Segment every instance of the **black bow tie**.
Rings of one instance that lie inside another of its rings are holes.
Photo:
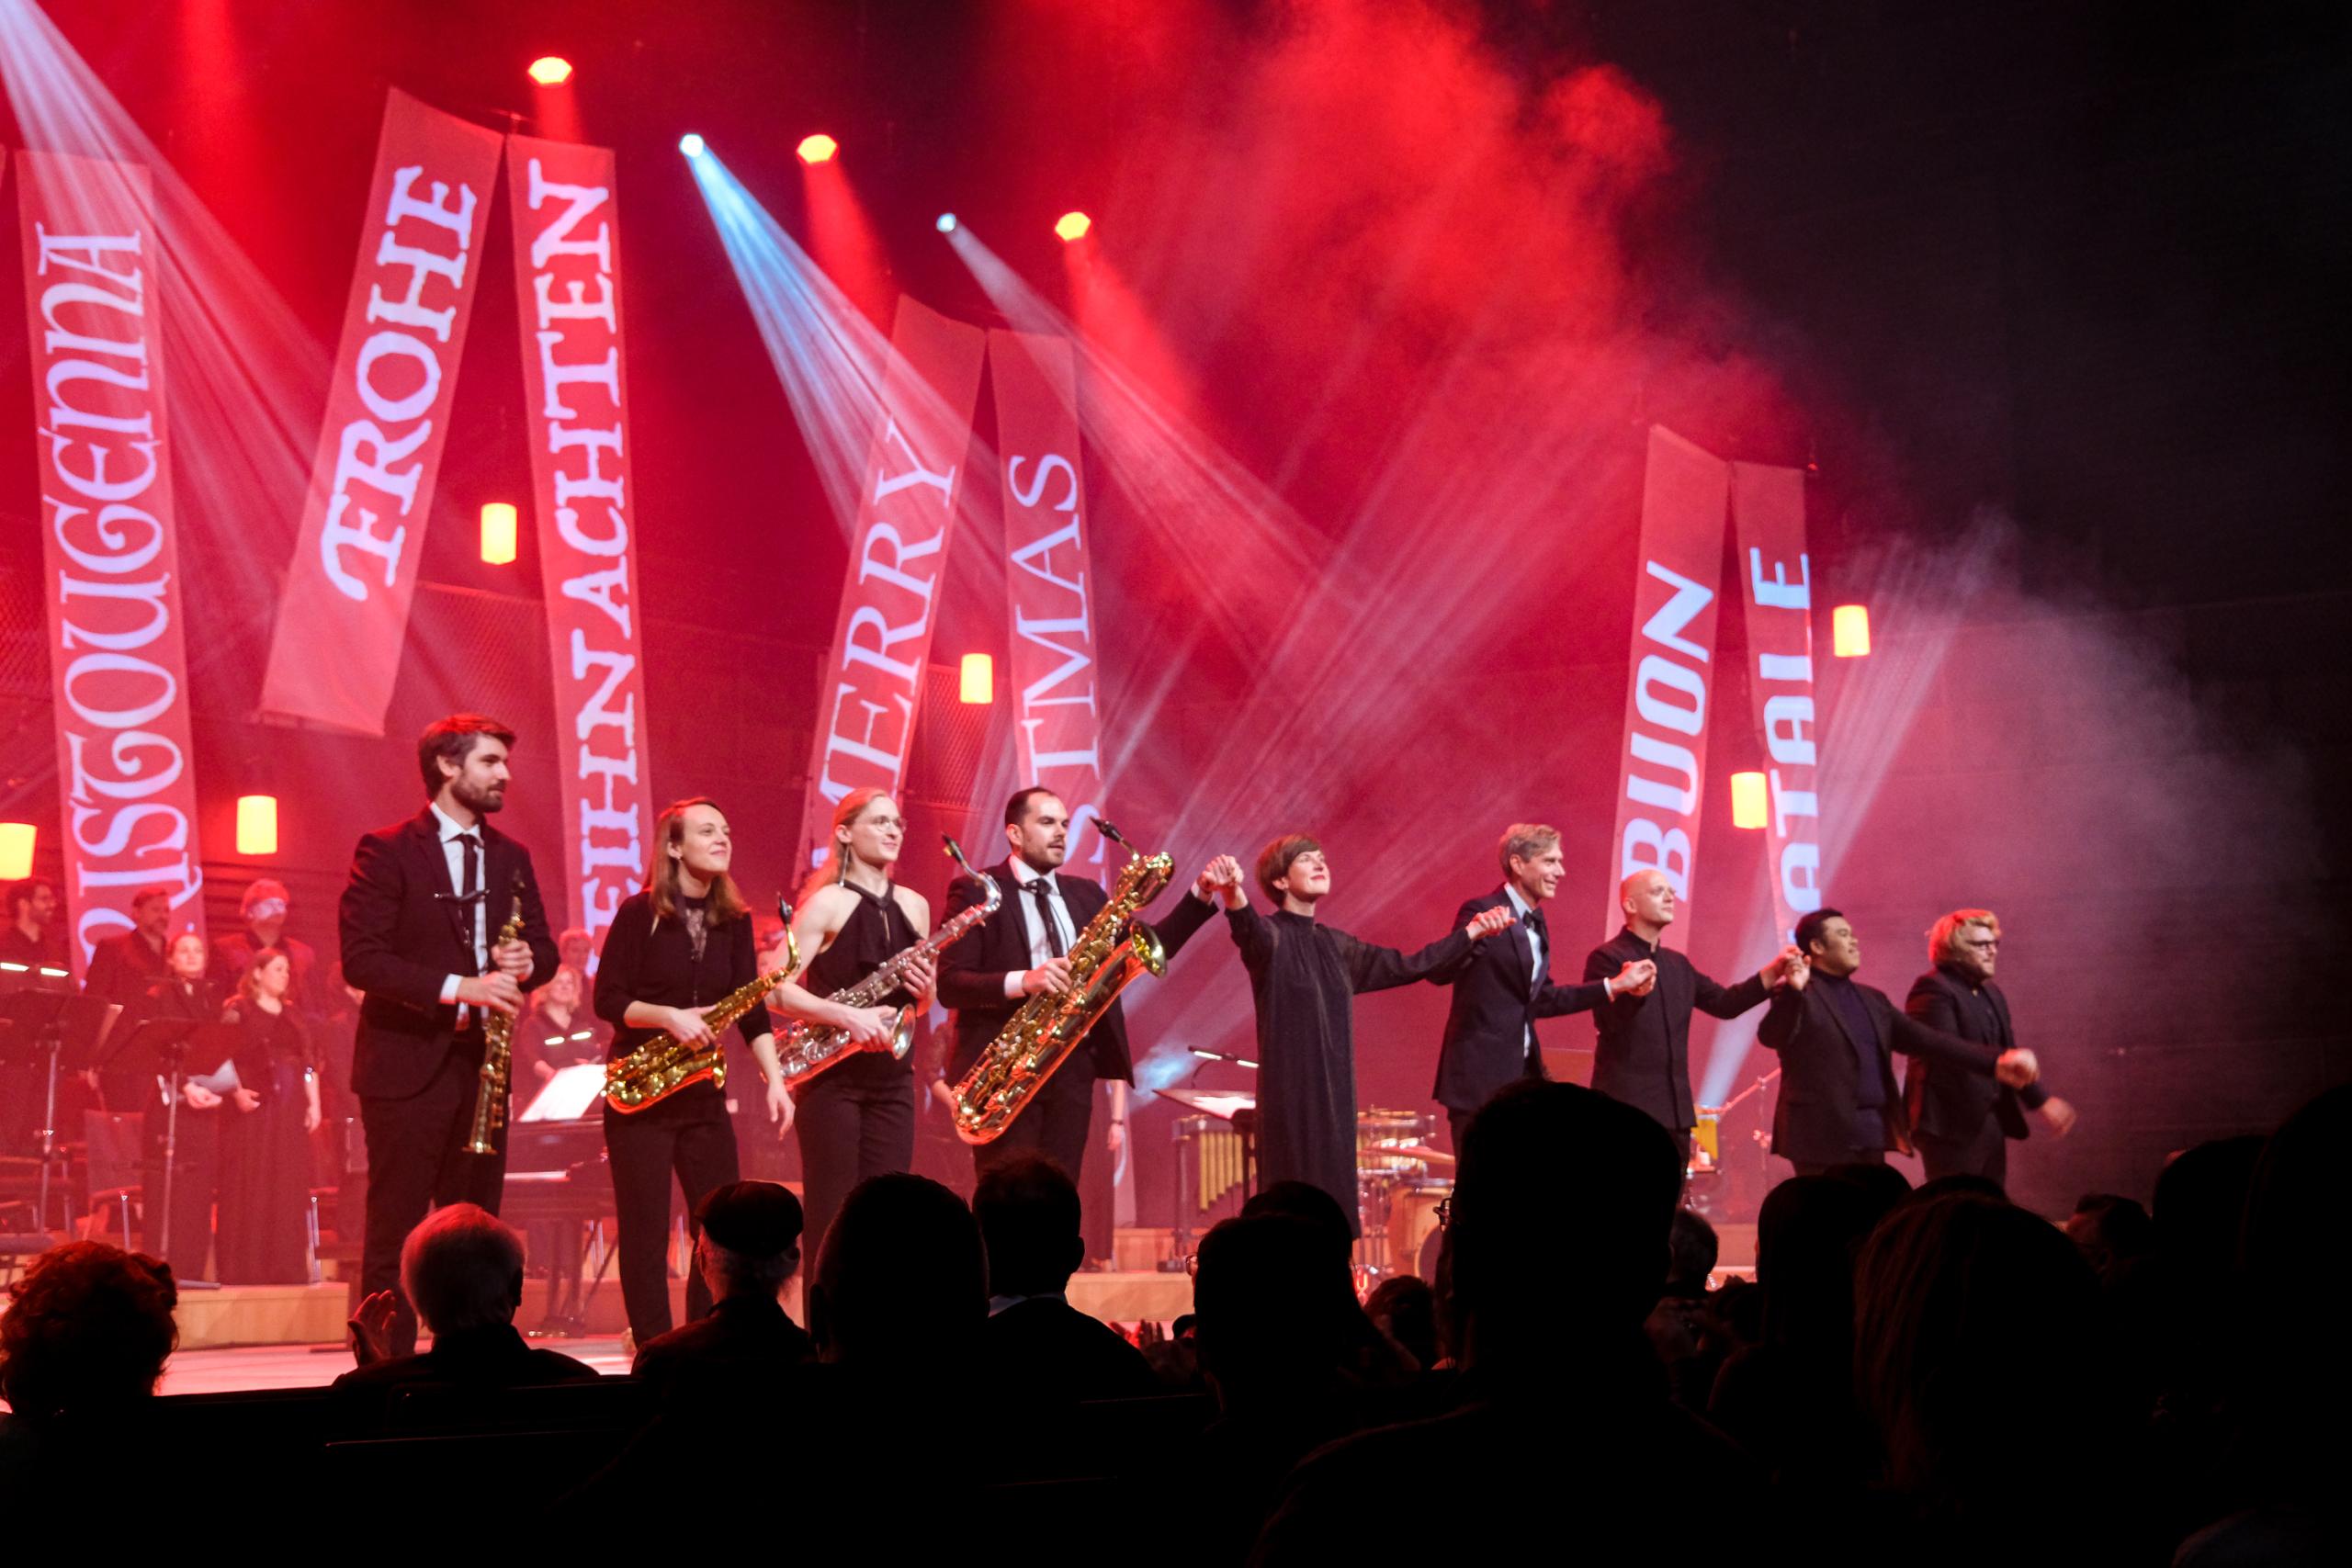
[[[1545,917],[1540,908],[1531,908],[1524,918],[1523,922],[1539,939],[1548,942],[1548,936]]]

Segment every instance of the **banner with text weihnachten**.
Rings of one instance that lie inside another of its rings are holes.
[[[1008,675],[1023,784],[1041,785],[1059,795],[1070,811],[1073,850],[1083,844],[1084,863],[1100,874],[1105,840],[1078,829],[1102,812],[1097,663],[1079,426],[1074,403],[1075,355],[1067,339],[992,330],[989,337],[1003,492],[1010,655]]]
[[[514,220],[516,288],[540,573],[553,674],[563,808],[568,920],[600,940],[619,902],[640,886],[650,813],[648,728],[635,592],[638,578],[632,540],[619,235],[611,150],[518,137],[508,140],[508,193]]]
[[[895,316],[891,358],[882,390],[881,419],[865,468],[835,635],[820,680],[800,840],[813,865],[831,842],[831,814],[847,793],[868,786],[895,791],[904,773],[935,623],[936,596],[957,506],[986,339],[982,330],[949,320],[902,296]]]
[[[28,152],[18,157],[18,183],[44,559],[43,572],[63,822],[64,891],[73,971],[82,974],[96,942],[129,927],[132,894],[152,884],[170,888],[176,929],[202,931],[201,873],[182,611],[185,594],[176,556],[164,344],[164,312],[187,303],[160,298],[161,255],[148,171],[133,164]]]
[[[1812,660],[1811,600],[1802,470],[1742,463],[1731,466],[1732,507],[1750,661],[1748,672],[1756,734],[1767,758],[1769,868],[1780,938],[1790,941],[1800,916],[1820,907],[1821,827],[1818,794],[1818,734]]]
[[[392,91],[390,95],[326,412],[301,514],[300,539],[279,606],[260,705],[265,714],[308,720],[362,734],[380,735],[397,674],[480,268],[479,260],[503,137]]]
[[[1650,429],[1634,590],[1634,613],[1613,845],[1615,874],[1609,894],[1606,930],[1612,936],[1624,922],[1615,884],[1636,872],[1653,868],[1665,874],[1679,900],[1690,897],[1699,840],[1705,773],[1707,704],[1711,687],[1728,477],[1726,464],[1664,427]],[[1687,944],[1688,920],[1668,925],[1664,940],[1679,950]]]

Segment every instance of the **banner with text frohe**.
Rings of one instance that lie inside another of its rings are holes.
[[[197,784],[194,777],[164,354],[165,312],[185,303],[161,298],[162,259],[148,170],[134,164],[28,152],[18,158],[18,187],[43,542],[43,577],[63,822],[64,897],[73,972],[83,974],[96,942],[130,927],[131,896],[151,884],[169,888],[175,931],[203,931]]]
[[[503,137],[392,91],[390,95],[327,408],[302,511],[299,543],[280,602],[262,695],[262,712],[379,737],[396,678],[476,288],[480,255]]]
[[[986,340],[983,330],[951,321],[902,296],[898,306],[877,429],[866,461],[835,634],[821,672],[800,840],[812,866],[831,844],[831,814],[844,795],[864,786],[895,791],[904,774],[935,625],[936,597],[957,507]]]
[[[1612,936],[1624,922],[1616,884],[1636,872],[1654,869],[1664,874],[1680,900],[1691,896],[1704,792],[1707,707],[1712,681],[1728,475],[1724,463],[1662,426],[1652,426],[1649,434],[1634,592],[1634,611],[1613,844],[1615,876],[1609,891],[1605,931]],[[1668,925],[1663,941],[1679,950],[1687,945],[1688,920]]]
[[[1818,732],[1812,658],[1810,569],[1806,547],[1804,475],[1799,469],[1741,463],[1731,465],[1732,512],[1744,603],[1750,694],[1756,733],[1766,758],[1768,866],[1780,940],[1789,942],[1800,916],[1820,907],[1821,825],[1818,792]]]
[[[508,140],[508,179],[538,557],[553,676],[567,871],[566,919],[599,942],[619,902],[640,886],[651,808],[631,514],[618,220],[612,150],[516,136]]]

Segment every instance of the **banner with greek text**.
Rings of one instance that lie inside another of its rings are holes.
[[[1728,479],[1726,464],[1660,425],[1650,429],[1634,590],[1634,613],[1614,835],[1617,881],[1644,869],[1661,871],[1680,900],[1691,897],[1704,792],[1707,708],[1712,675]],[[1609,893],[1605,931],[1612,936],[1624,922],[1614,880]],[[1668,924],[1663,940],[1680,950],[1688,941],[1689,921]]]
[[[1007,674],[1018,741],[1020,779],[1053,790],[1069,808],[1073,846],[1085,842],[1089,867],[1100,876],[1105,840],[1077,829],[1102,813],[1097,658],[1093,631],[1080,434],[1074,400],[1075,355],[1064,338],[991,331],[989,337],[1003,491],[1010,658]]]
[[[266,715],[304,719],[365,735],[381,736],[400,660],[471,309],[502,137],[393,91],[390,95],[329,400],[301,516],[300,540],[280,602],[260,706]]]
[[[986,340],[982,330],[949,320],[902,296],[898,306],[882,396],[882,419],[866,462],[835,636],[821,674],[800,842],[813,866],[830,845],[831,811],[849,792],[869,785],[895,791],[904,772],[935,622],[935,600],[959,496]]]
[[[632,540],[618,221],[611,150],[518,137],[508,140],[508,193],[514,220],[516,288],[540,573],[553,675],[563,807],[568,924],[587,929],[599,943],[618,903],[640,886],[650,814],[648,727],[634,589],[638,578]]]
[[[18,157],[18,184],[44,558],[44,581],[63,822],[64,894],[72,968],[80,976],[96,942],[129,927],[132,894],[152,884],[170,888],[175,929],[202,931],[201,869],[172,481],[164,344],[164,312],[190,303],[160,298],[161,259],[149,172],[134,164],[28,152]]]
[[[1732,511],[1740,571],[1755,729],[1766,759],[1770,878],[1781,941],[1791,941],[1797,918],[1820,907],[1821,826],[1817,789],[1818,736],[1812,659],[1812,622],[1803,472],[1792,468],[1734,463],[1731,467]]]

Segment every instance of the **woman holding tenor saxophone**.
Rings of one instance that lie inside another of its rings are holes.
[[[725,815],[707,798],[693,797],[665,807],[657,820],[644,888],[619,904],[601,950],[594,1010],[615,1027],[610,1060],[623,1062],[646,1043],[665,1036],[682,1047],[708,1050],[718,1043],[704,1010],[758,979],[752,919],[730,874],[731,834]],[[630,1329],[639,1346],[672,1328],[666,1264],[673,1174],[690,1217],[709,1191],[740,1179],[737,1145],[720,1082],[705,1075],[627,1111],[608,1097],[604,1114],[618,1231],[619,1273]],[[759,1064],[771,1115],[780,1120],[790,1112],[767,1012],[754,1000],[741,1013],[740,1029]],[[698,1319],[711,1309],[709,1291],[695,1269],[687,1283],[687,1315]]]
[[[855,1049],[801,1082],[796,1122],[803,1166],[804,1255],[813,1259],[832,1217],[854,1187],[873,1176],[910,1169],[912,1158],[915,1103],[912,1063],[890,1051],[899,1008],[928,1009],[935,986],[935,964],[926,953],[905,959],[899,987],[865,1007],[849,1007],[826,999],[854,986],[928,935],[931,920],[927,900],[889,878],[903,846],[905,823],[890,795],[871,786],[848,793],[834,812],[829,854],[808,877],[796,903],[794,931],[805,968],[771,996],[778,1010],[814,1025],[850,1029]]]

